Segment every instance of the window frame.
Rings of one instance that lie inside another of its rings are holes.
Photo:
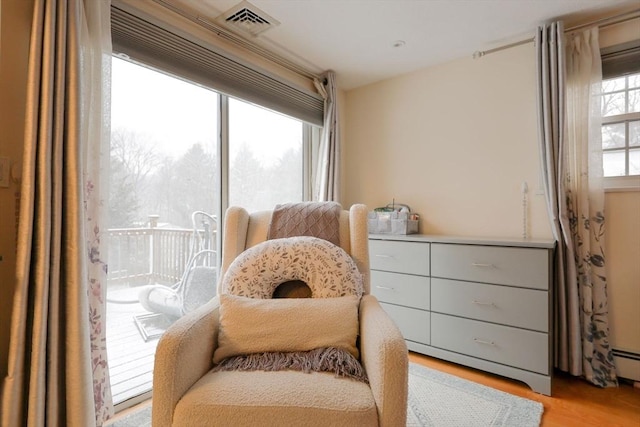
[[[628,113],[620,115],[604,117],[603,116],[601,126],[616,124],[625,124],[625,146],[622,148],[616,148],[602,149],[603,154],[607,152],[620,152],[624,151],[626,160],[625,169],[626,167],[628,173],[629,152],[630,148],[629,141],[629,122],[640,120],[640,112],[635,113]],[[640,191],[640,175],[627,175],[613,176],[604,176],[605,184],[605,189],[608,191],[626,191],[633,189]]]

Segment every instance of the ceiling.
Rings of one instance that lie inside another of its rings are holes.
[[[336,71],[339,88],[347,90],[437,64],[472,55],[476,51],[486,50],[532,37],[538,24],[560,18],[569,23],[603,12],[607,9],[638,7],[638,0],[249,0],[248,8],[266,14],[280,23],[255,36],[239,33],[254,43],[317,74],[329,69]],[[163,0],[190,9],[211,22],[238,4],[241,0]]]

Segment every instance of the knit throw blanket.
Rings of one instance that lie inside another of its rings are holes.
[[[314,372],[329,372],[334,373],[335,377],[342,377],[364,382],[368,384],[368,378],[361,364],[352,354],[345,350],[333,347],[313,349],[309,351],[291,352],[274,352],[256,353],[230,357],[223,360],[213,368],[213,371],[253,371],[257,370],[268,371],[295,370],[307,373]]]
[[[340,204],[336,202],[301,202],[278,205],[277,204],[273,212],[268,234],[268,239],[273,239],[300,236],[310,236],[324,239],[336,245],[340,246],[339,231],[339,219],[342,208]]]

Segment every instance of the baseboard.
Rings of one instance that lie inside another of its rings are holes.
[[[616,372],[618,377],[640,382],[640,353],[617,349],[613,349],[613,355],[616,368]]]

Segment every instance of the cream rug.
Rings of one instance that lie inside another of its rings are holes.
[[[407,426],[460,427],[496,427],[500,426],[509,427],[536,427],[540,425],[543,408],[541,403],[519,397],[482,385],[444,373],[415,364],[410,362],[409,377],[409,396]]]
[[[410,363],[409,378],[409,395],[407,427],[539,427],[543,410],[543,404],[506,393],[441,372],[412,363]],[[108,426],[113,427],[143,427],[150,426],[151,406],[148,406],[119,419]]]

